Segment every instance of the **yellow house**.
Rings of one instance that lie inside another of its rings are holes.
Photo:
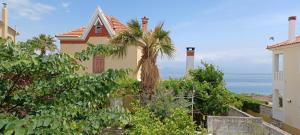
[[[60,48],[62,53],[66,53],[72,55],[76,52],[79,52],[87,48],[87,43],[91,43],[96,45],[103,44],[108,44],[111,37],[116,35],[123,31],[127,31],[127,26],[122,23],[114,17],[105,15],[101,8],[97,7],[90,21],[87,26],[81,27],[73,30],[69,32],[64,32],[55,36],[60,40],[61,48]],[[141,51],[138,47],[134,46],[127,47],[127,55],[122,58],[115,57],[93,56],[90,60],[80,63],[85,66],[85,72],[90,73],[100,73],[108,69],[131,69],[132,71],[136,70],[137,65],[138,61],[141,57]],[[130,76],[137,79],[140,79],[140,74],[132,72]],[[143,23],[144,27],[148,24],[147,23]]]
[[[16,36],[20,34],[13,28],[9,26],[8,25],[8,13],[7,4],[5,3],[3,3],[2,14],[2,20],[0,22],[0,29],[1,33],[0,34],[1,34],[1,38],[6,39],[10,39],[14,42],[16,42]]]
[[[300,134],[300,73],[300,36],[296,37],[296,16],[292,16],[288,18],[289,22],[289,33],[288,35],[289,39],[283,42],[268,46],[267,49],[273,52],[273,104],[272,117],[277,120],[283,122],[283,128],[293,129],[292,130]]]

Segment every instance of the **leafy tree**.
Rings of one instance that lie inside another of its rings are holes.
[[[92,134],[99,134],[104,127],[118,125],[122,123],[126,123],[127,111],[120,109],[106,109],[109,94],[121,87],[119,80],[125,78],[127,74],[127,70],[109,70],[99,75],[81,74],[76,73],[82,66],[76,64],[75,59],[65,54],[38,55],[33,52],[31,47],[35,47],[32,42],[25,42],[17,43],[7,42],[0,44],[0,130],[0,134],[69,134],[73,133]]]
[[[45,55],[47,50],[50,51],[55,51],[57,49],[55,44],[53,43],[55,42],[54,38],[49,35],[44,34],[40,34],[38,37],[34,37],[34,38],[28,41],[29,43],[30,41],[31,45],[33,45],[34,48],[39,50],[41,51],[41,55]]]
[[[203,67],[201,69],[201,67],[195,70],[191,70],[189,73],[193,80],[195,80],[200,83],[202,83],[206,82],[214,86],[217,86],[224,83],[224,73],[216,68],[214,65],[203,62],[202,63]]]
[[[190,71],[190,75],[189,78],[173,79],[166,80],[162,82],[163,87],[172,90],[176,93],[186,93],[185,95],[191,97],[194,89],[194,110],[200,111],[202,115],[221,115],[226,113],[229,105],[235,104],[239,104],[239,103],[234,94],[226,89],[223,77],[223,72],[221,71],[213,65],[202,62],[203,66]]]

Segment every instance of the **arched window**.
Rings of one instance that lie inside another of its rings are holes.
[[[98,21],[95,26],[95,33],[97,33],[97,34],[102,32],[102,27],[100,21]]]

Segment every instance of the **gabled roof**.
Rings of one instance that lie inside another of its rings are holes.
[[[280,43],[278,43],[273,45],[267,46],[267,49],[277,49],[283,47],[288,47],[296,45],[300,45],[300,44],[296,44],[299,43],[300,43],[300,36],[298,36],[294,39],[292,40],[287,40]]]
[[[127,30],[127,26],[122,23],[117,19],[114,17],[110,16],[106,16],[100,7],[97,7],[88,25],[84,27],[82,27],[72,30],[68,32],[61,33],[57,35],[56,36],[56,37],[61,38],[68,38],[68,37],[72,38],[76,38],[84,40],[87,36],[89,32],[97,21],[98,21],[100,17],[101,21],[107,30],[110,36],[113,36],[117,34],[115,33],[123,32],[121,31]]]

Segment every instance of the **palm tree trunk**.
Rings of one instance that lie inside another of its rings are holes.
[[[155,59],[148,58],[144,60],[144,62],[141,67],[141,83],[140,87],[142,91],[140,92],[141,104],[144,105],[148,102],[146,101],[151,101],[153,96],[155,93],[155,87],[159,78],[159,73],[158,68],[156,64]]]
[[[45,48],[41,48],[41,55],[45,55],[46,53],[46,49]]]

